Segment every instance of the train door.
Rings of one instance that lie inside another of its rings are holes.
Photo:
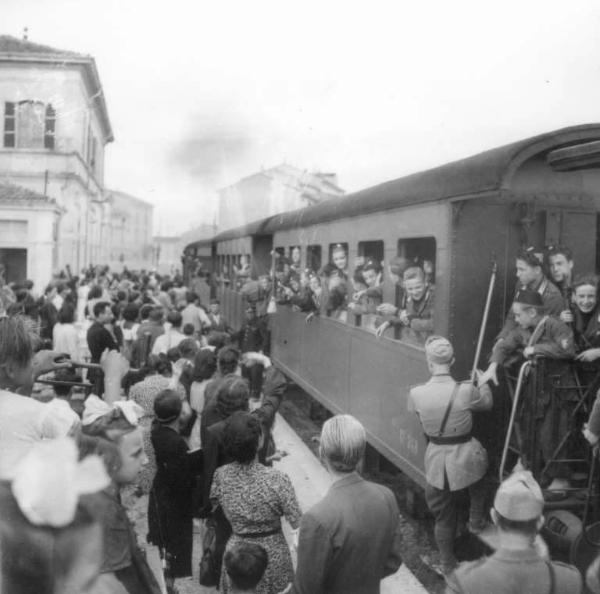
[[[272,263],[273,235],[262,235],[260,236],[253,236],[252,272],[252,276],[255,277],[266,274],[269,274]]]
[[[562,210],[548,210],[546,220],[546,245],[562,245],[568,247],[572,252],[575,264],[576,274],[593,273],[597,271],[598,234],[599,218],[595,212],[589,212]],[[593,238],[596,238],[595,246]]]

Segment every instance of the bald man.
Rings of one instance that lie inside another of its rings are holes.
[[[468,488],[470,499],[469,529],[476,534],[485,527],[485,491],[481,480],[486,472],[488,464],[486,451],[479,442],[471,436],[473,411],[491,410],[492,404],[492,395],[488,384],[478,387],[469,382],[458,383],[451,376],[450,369],[454,361],[453,347],[447,339],[440,336],[430,336],[425,343],[425,349],[428,368],[432,376],[427,383],[412,388],[409,395],[408,408],[418,415],[429,442],[425,453],[426,500],[435,520],[434,535],[440,553],[441,571],[447,577],[457,564],[454,552],[454,544],[458,515],[458,502],[462,491]]]

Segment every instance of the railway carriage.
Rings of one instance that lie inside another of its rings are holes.
[[[456,350],[455,377],[468,379],[480,328],[492,262],[497,264],[497,278],[482,350],[486,358],[511,304],[515,286],[515,255],[522,245],[566,244],[572,249],[577,273],[594,272],[598,269],[598,233],[600,210],[600,124],[590,124],[559,130],[494,149],[465,159],[300,210],[275,216],[219,235],[213,240],[218,269],[230,268],[243,254],[251,256],[253,275],[267,272],[272,265],[271,252],[287,254],[299,246],[302,265],[315,269],[328,261],[335,244],[345,245],[350,263],[359,255],[388,262],[397,255],[432,263],[435,289],[434,332],[449,337]],[[418,419],[406,410],[409,387],[428,380],[423,344],[401,339],[390,333],[378,339],[372,331],[374,319],[349,313],[346,323],[321,315],[306,324],[306,315],[281,305],[271,319],[273,361],[291,378],[334,413],[352,413],[365,425],[371,445],[423,487],[424,483],[423,461],[426,444]],[[242,297],[232,286],[220,288],[225,314],[233,325],[241,325]],[[503,440],[502,429],[495,412],[477,420],[488,448]],[[384,284],[384,301],[394,302],[393,287]]]

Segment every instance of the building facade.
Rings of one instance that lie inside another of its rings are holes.
[[[344,195],[344,191],[337,184],[337,176],[331,173],[311,172],[286,164],[282,164],[246,177],[234,184],[218,191],[219,199],[219,230],[234,228],[259,219],[311,205],[327,199]]]
[[[0,183],[0,281],[21,283],[28,278],[37,278],[44,282],[48,280],[46,275],[52,268],[58,223],[62,213],[55,200],[43,195],[15,185]]]
[[[131,270],[138,270],[151,268],[153,261],[153,239],[152,235],[154,206],[148,202],[120,191],[108,190],[105,193],[109,218],[109,242],[107,258],[107,262],[113,270],[119,271],[126,267]]]
[[[114,138],[97,69],[93,57],[56,49],[7,36],[0,36],[0,182],[21,187],[55,201],[59,221],[53,221],[49,231],[44,227],[42,235],[53,239],[47,247],[50,261],[44,269],[34,259],[35,247],[30,241],[12,248],[27,250],[25,275],[38,283],[46,283],[53,271],[69,264],[75,273],[89,264],[106,261],[109,242],[110,210],[104,192],[104,147]],[[22,215],[20,219],[11,205],[10,212],[0,201],[0,220],[13,222],[3,224],[14,226],[15,221],[27,222],[29,229],[51,224],[35,208],[26,217],[27,207],[21,210]],[[33,221],[40,216],[39,224]],[[26,236],[21,233],[19,242]]]
[[[153,267],[160,275],[175,275],[177,272],[182,273],[182,245],[180,236],[155,236],[153,239]]]

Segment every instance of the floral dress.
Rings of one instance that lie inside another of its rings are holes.
[[[144,494],[149,493],[156,470],[156,464],[154,452],[150,437],[152,420],[154,419],[154,400],[162,391],[168,388],[171,379],[159,374],[155,374],[146,377],[145,379],[132,386],[129,392],[129,399],[133,400],[144,409],[144,416],[140,419],[139,423],[143,431],[143,441],[144,449],[148,459],[148,463],[142,468],[138,478],[137,484]],[[185,397],[185,392],[182,386],[178,384],[176,391],[183,400]]]
[[[297,529],[301,514],[294,489],[288,476],[279,470],[264,466],[256,461],[246,465],[235,462],[217,468],[211,488],[211,500],[217,500],[232,527],[233,533],[226,546],[226,551],[237,543],[245,541],[259,544],[264,547],[268,555],[268,564],[264,575],[256,590],[257,594],[275,594],[284,590],[293,579],[293,569],[291,555],[281,529],[281,517],[285,516],[292,528]],[[221,591],[226,593],[231,591],[223,565],[221,577]]]

